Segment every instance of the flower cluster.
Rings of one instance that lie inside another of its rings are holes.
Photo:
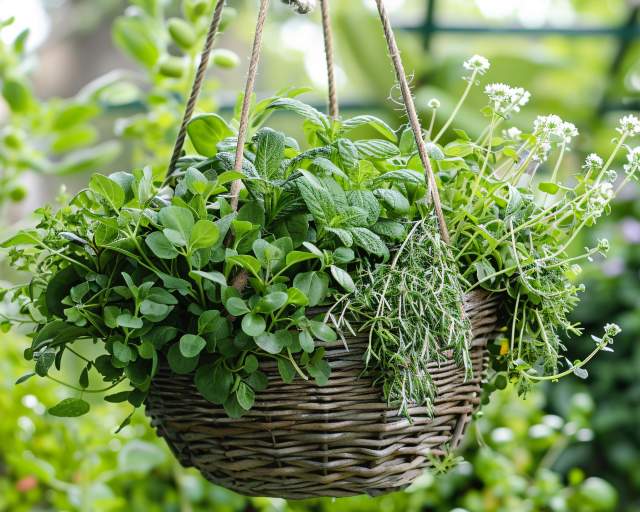
[[[619,133],[624,136],[632,136],[640,134],[640,120],[636,116],[632,115],[628,115],[622,117],[619,122],[619,127],[615,129]]]
[[[515,88],[503,83],[494,83],[486,86],[484,91],[489,98],[492,108],[496,113],[504,116],[512,112],[519,112],[521,107],[525,106],[529,102],[531,95],[528,91],[519,87]]]
[[[474,55],[464,62],[463,67],[467,70],[471,71],[480,75],[484,75],[490,68],[490,64],[489,60],[482,56],[478,55]]]
[[[606,207],[614,196],[613,185],[606,180],[595,185],[590,194],[587,203],[587,211],[590,217],[594,218],[599,218],[603,213]]]
[[[640,146],[629,150],[627,157],[628,163],[623,166],[625,172],[627,176],[632,176],[636,174],[640,168]]]
[[[537,138],[538,143],[534,159],[538,161],[543,162],[547,160],[548,155],[554,144],[559,142],[567,146],[572,142],[572,139],[578,135],[578,131],[576,127],[573,123],[563,121],[559,116],[552,114],[545,116],[538,116],[534,122],[533,129],[533,133]]]
[[[590,153],[586,158],[583,167],[584,170],[589,172],[598,171],[603,167],[604,163],[603,159],[595,153]]]

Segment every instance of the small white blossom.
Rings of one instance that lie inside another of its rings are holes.
[[[564,122],[560,129],[560,133],[563,139],[565,144],[570,144],[574,136],[578,136],[579,132],[574,124],[569,122]]]
[[[478,55],[473,55],[472,57],[465,61],[463,65],[465,69],[473,72],[474,71],[483,76],[490,68],[490,64],[489,60],[482,56]]]
[[[564,121],[558,116],[554,114],[544,116],[538,116],[534,122],[534,135],[538,136],[543,135],[547,140],[550,135],[557,135],[564,125]]]
[[[602,168],[604,164],[603,160],[600,156],[595,153],[590,153],[586,158],[583,167],[586,170],[598,170]]]
[[[628,163],[623,166],[625,173],[629,176],[634,174],[640,170],[640,146],[630,150],[627,154]]]
[[[531,97],[531,93],[523,88],[520,87],[516,88],[511,88],[511,102],[512,106],[511,109],[516,112],[519,112],[521,107],[525,106],[529,101]]]
[[[551,143],[546,141],[538,144],[537,149],[533,156],[533,160],[541,163],[547,160],[552,147]]]
[[[434,98],[431,98],[428,103],[428,107],[432,109],[438,109],[441,105],[440,101],[438,99]]]
[[[522,88],[513,88],[506,84],[502,83],[494,83],[486,86],[484,92],[488,96],[494,111],[499,114],[505,115],[511,112],[519,112],[520,108],[528,103],[531,96],[529,92]]]
[[[622,117],[619,121],[619,127],[615,130],[622,135],[632,136],[640,134],[640,120],[636,116],[632,115],[628,115]]]
[[[604,326],[604,328],[605,334],[610,337],[614,337],[622,332],[622,329],[615,323],[609,323]]]
[[[587,210],[590,216],[597,218],[603,214],[605,208],[614,196],[613,185],[609,182],[605,181],[600,183],[592,189],[587,204]]]

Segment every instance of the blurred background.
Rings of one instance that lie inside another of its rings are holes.
[[[590,365],[588,380],[569,379],[537,389],[524,402],[509,388],[496,392],[471,429],[457,465],[445,475],[426,474],[407,491],[384,497],[293,502],[271,499],[246,499],[205,482],[196,472],[180,468],[140,414],[118,436],[113,433],[128,411],[113,405],[94,405],[91,414],[75,421],[47,417],[44,410],[62,398],[64,391],[42,379],[14,387],[15,380],[30,369],[21,356],[26,341],[3,322],[15,312],[0,300],[0,511],[386,511],[488,512],[497,511],[640,511],[640,203],[633,187],[620,198],[613,215],[592,231],[593,239],[608,237],[613,248],[609,258],[584,268],[587,290],[574,319],[584,322],[587,335],[614,321],[624,328],[613,354],[605,354]],[[90,171],[110,172],[150,165],[160,173],[167,163],[214,0],[0,0],[0,239],[32,221],[31,210],[83,187]],[[442,103],[436,124],[445,121],[464,87],[461,63],[474,53],[489,57],[493,66],[483,82],[503,82],[531,90],[534,100],[512,121],[525,131],[536,116],[554,113],[576,124],[582,134],[572,156],[575,170],[588,152],[606,152],[619,117],[640,108],[640,1],[631,0],[387,0],[421,112],[429,116],[428,100],[436,96]],[[336,34],[339,91],[344,115],[373,111],[395,125],[400,121],[393,78],[372,0],[331,1]],[[259,98],[286,86],[308,86],[314,89],[304,98],[323,109],[326,82],[319,14],[301,16],[273,1],[258,84]],[[199,108],[231,117],[245,72],[257,4],[256,0],[231,1]],[[483,127],[481,88],[475,88],[455,124],[474,135]],[[175,45],[166,27],[170,18],[182,18],[193,37]],[[592,344],[588,339],[572,341],[570,359],[582,358]],[[6,284],[21,280],[0,259],[0,280]]]

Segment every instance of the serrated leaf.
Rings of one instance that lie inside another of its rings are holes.
[[[356,228],[349,228],[354,238],[354,244],[360,247],[369,253],[388,259],[389,255],[389,251],[387,247],[380,237],[368,229],[366,228]]]
[[[385,140],[377,139],[366,140],[356,141],[355,145],[361,158],[369,158],[378,160],[382,160],[397,156],[400,154],[398,147],[394,144]]]
[[[408,212],[410,208],[410,204],[406,197],[399,191],[392,189],[377,189],[374,194],[383,202],[386,207],[395,213],[400,214],[404,214]]]
[[[280,98],[270,103],[268,108],[273,109],[287,110],[295,113],[299,115],[310,122],[315,126],[320,128],[324,128],[328,127],[329,123],[327,116],[314,108],[298,100],[291,98]]]
[[[280,164],[284,156],[285,142],[285,137],[283,133],[267,128],[262,128],[256,135],[256,153],[254,163],[256,169],[264,179],[271,181],[280,177]]]

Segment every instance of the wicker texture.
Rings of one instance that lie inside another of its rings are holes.
[[[266,363],[261,368],[269,377],[269,389],[258,394],[254,408],[240,420],[228,418],[223,409],[206,401],[195,388],[192,376],[174,375],[164,364],[155,378],[146,405],[146,410],[158,432],[167,442],[183,465],[196,467],[211,482],[250,496],[267,496],[295,499],[325,496],[340,497],[362,494],[377,495],[404,488],[430,466],[432,457],[446,454],[459,445],[472,414],[478,405],[483,376],[487,363],[486,347],[497,327],[497,301],[482,292],[475,292],[466,297],[465,309],[472,323],[474,379],[464,382],[464,371],[450,359],[443,363],[429,365],[438,390],[434,417],[429,419],[425,407],[410,408],[411,422],[397,414],[397,410],[387,405],[369,378],[362,376],[364,351],[367,343],[367,337],[347,339],[349,350],[340,342],[326,345],[326,355],[332,370],[330,381],[323,388],[297,378],[292,384],[282,383],[274,364]]]

